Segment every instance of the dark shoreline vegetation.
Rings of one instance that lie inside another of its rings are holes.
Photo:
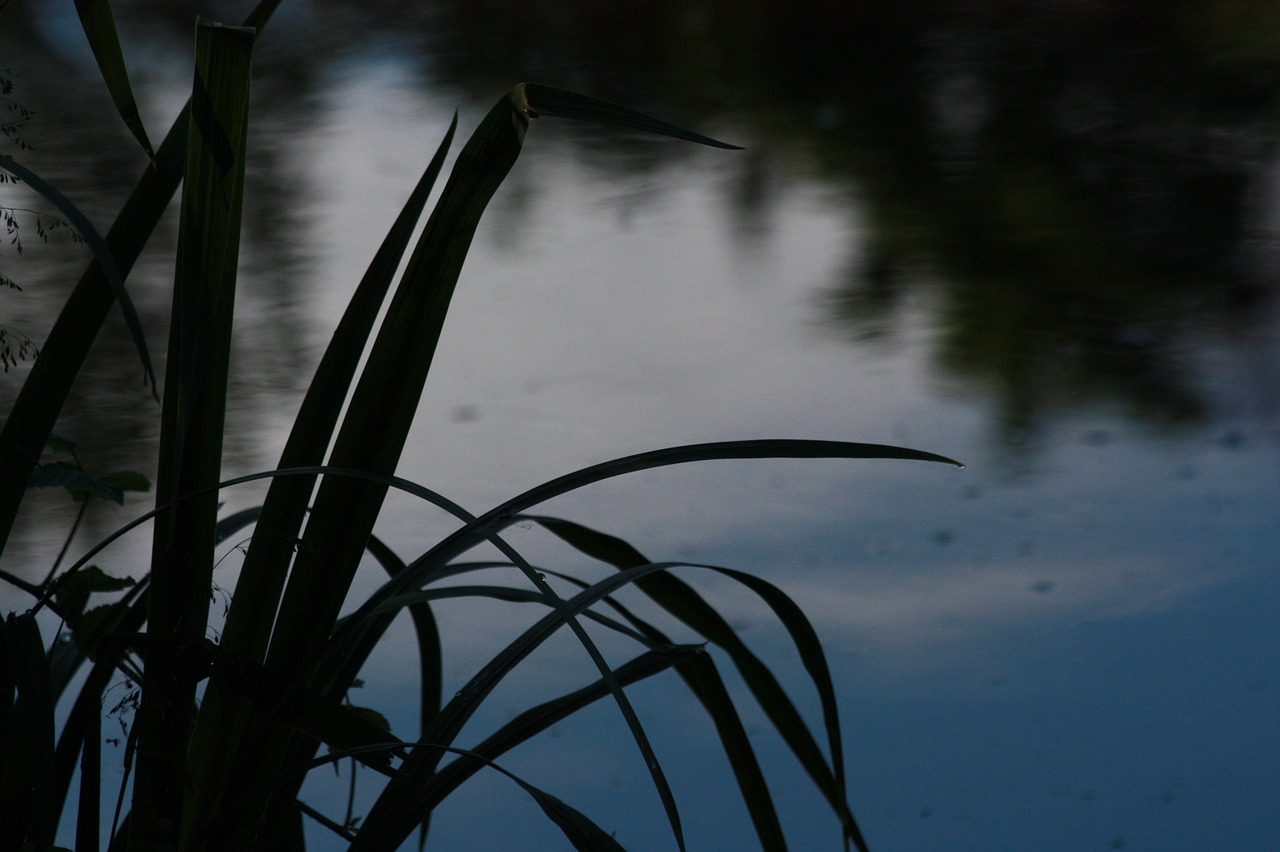
[[[8,614],[0,631],[0,736],[3,740],[1,847],[44,852],[73,824],[76,849],[304,848],[304,820],[359,849],[396,850],[416,833],[427,842],[431,811],[475,773],[501,769],[502,755],[597,701],[611,700],[625,721],[678,847],[685,848],[678,803],[624,687],[671,671],[711,718],[761,845],[773,850],[786,844],[775,802],[723,675],[739,679],[829,805],[844,846],[868,849],[848,802],[837,698],[819,638],[797,606],[778,588],[757,577],[719,566],[653,561],[622,540],[534,510],[548,499],[622,474],[711,459],[789,458],[951,460],[914,449],[833,441],[753,440],[674,447],[608,461],[554,479],[479,515],[395,473],[479,217],[520,153],[531,124],[562,118],[590,121],[722,148],[734,147],[605,101],[534,83],[518,85],[496,103],[461,149],[416,244],[412,237],[452,146],[456,118],[360,281],[305,394],[277,470],[220,482],[232,333],[249,123],[250,65],[256,41],[279,3],[263,0],[240,28],[199,21],[191,100],[155,148],[138,115],[108,2],[76,4],[114,106],[150,164],[105,236],[47,180],[6,153],[0,164],[60,211],[94,254],[46,340],[0,433],[0,547],[31,487],[64,487],[84,509],[94,500],[124,501],[126,492],[150,491],[149,476],[127,471],[94,475],[79,464],[76,444],[54,432],[60,411],[106,318],[120,310],[159,406],[160,436],[154,476],[155,508],[36,583],[6,568],[0,578],[32,596],[29,609]],[[764,601],[787,633],[821,706],[821,727],[810,726],[772,670],[746,647],[718,611],[677,575],[707,571],[741,585]],[[503,678],[562,627],[571,632],[596,666],[583,686],[526,710],[476,743],[458,737]],[[450,696],[443,695],[444,660],[432,605],[458,597],[535,604],[547,610]],[[395,737],[381,713],[349,703],[363,665],[401,612],[412,620],[419,662],[421,728],[411,737]],[[162,378],[153,375],[147,341],[128,290],[129,274],[181,182],[182,190],[168,348]],[[388,491],[401,491],[456,517],[458,530],[410,559],[396,554],[372,533]],[[324,813],[298,797],[306,776],[346,760],[382,777],[368,813]],[[593,583],[529,561],[502,536],[515,524],[534,524],[612,572]],[[619,849],[606,826],[523,780],[510,776],[577,849]],[[109,576],[93,561],[117,536],[152,534],[151,570],[142,580]],[[224,622],[218,625],[209,612],[218,547],[253,528]],[[271,480],[263,505],[219,518],[219,490],[260,479]],[[116,790],[102,758],[104,708],[122,722],[124,781]],[[357,569],[368,556],[389,576],[354,609],[342,612]],[[647,599],[694,639],[676,640],[628,603],[625,592]],[[631,641],[636,654],[619,666],[606,661],[595,636]],[[524,583],[494,584],[486,570],[514,568]],[[499,555],[484,562],[473,551],[484,544]],[[389,293],[387,317],[374,328]]]

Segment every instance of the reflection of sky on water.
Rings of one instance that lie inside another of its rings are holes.
[[[1055,413],[1026,452],[1012,459],[983,396],[933,362],[940,339],[927,289],[891,318],[896,332],[853,348],[821,309],[867,236],[848,226],[865,215],[826,185],[776,177],[767,228],[754,221],[745,247],[733,200],[740,154],[680,150],[679,163],[621,175],[567,142],[593,133],[543,121],[480,229],[401,472],[478,511],[539,481],[601,459],[674,443],[769,436],[835,438],[905,444],[961,458],[968,469],[889,462],[718,463],[629,477],[556,501],[545,509],[625,537],[652,558],[714,562],[756,572],[783,587],[809,612],[826,644],[842,699],[853,805],[875,850],[1266,849],[1280,834],[1274,811],[1280,761],[1275,555],[1280,548],[1275,421],[1252,391],[1274,386],[1275,320],[1248,331],[1260,378],[1230,375],[1209,390],[1226,401],[1205,423],[1156,431],[1100,401]],[[422,95],[415,77],[393,58],[336,70],[305,120],[315,132],[291,136],[289,121],[274,114],[255,129],[297,201],[287,224],[303,235],[283,264],[250,239],[238,310],[247,383],[235,389],[229,474],[272,464],[296,395],[363,265],[443,130],[454,103]],[[670,848],[660,810],[615,711],[603,705],[502,762],[589,813],[631,849]],[[671,677],[634,690],[682,802],[692,849],[744,847],[734,792],[707,729]],[[440,812],[433,828],[440,848],[560,848],[564,843],[508,781],[482,775]],[[446,671],[455,689],[528,615],[518,608],[442,604],[441,619],[456,654]],[[797,848],[834,848],[835,824],[773,737],[756,735]],[[496,696],[476,732],[581,681],[587,664],[566,638]],[[789,672],[794,659],[761,604],[746,592],[690,569],[681,574],[722,604],[767,662]],[[403,696],[409,645],[384,648],[360,698],[388,712],[401,735],[411,736],[413,698]],[[409,500],[393,499],[379,531],[406,556],[448,527]],[[1204,332],[1183,355],[1207,374],[1241,364],[1228,336]],[[514,529],[509,539],[552,567],[567,557],[536,532]],[[142,539],[102,563],[118,572],[139,561]],[[261,366],[258,345],[289,340],[287,359]],[[33,522],[17,543],[32,553],[52,534]],[[253,492],[227,494],[227,512],[253,502]],[[464,105],[462,131],[475,126],[480,107]],[[474,837],[477,813],[488,833]]]

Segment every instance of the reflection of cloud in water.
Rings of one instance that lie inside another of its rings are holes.
[[[1124,562],[1047,565],[1041,562],[1022,570],[991,566],[952,567],[925,575],[917,572],[892,575],[881,572],[872,578],[852,570],[835,581],[830,573],[817,580],[806,576],[789,578],[785,588],[810,617],[827,646],[844,650],[870,649],[891,655],[893,665],[933,664],[944,646],[993,638],[1010,629],[1032,625],[1049,633],[1081,620],[1118,619],[1173,608],[1226,579],[1220,574],[1203,576],[1136,557]],[[766,609],[752,614],[766,619]]]

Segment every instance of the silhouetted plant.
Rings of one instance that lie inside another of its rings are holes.
[[[0,573],[36,598],[28,611],[10,614],[0,629],[0,728],[5,758],[0,780],[0,847],[46,849],[55,844],[70,789],[77,779],[76,848],[151,849],[303,848],[304,815],[359,850],[395,850],[417,830],[425,843],[431,811],[482,768],[496,769],[528,792],[577,849],[617,849],[619,843],[587,816],[496,764],[509,750],[602,698],[616,703],[642,756],[679,848],[685,845],[675,797],[625,687],[670,669],[680,677],[713,722],[762,846],[785,845],[772,794],[709,645],[727,660],[839,818],[844,844],[867,849],[847,802],[836,695],[820,642],[805,616],[780,590],[760,578],[717,566],[653,561],[616,537],[530,511],[550,498],[621,474],[705,459],[784,457],[949,460],[916,450],[846,442],[761,440],[674,447],[601,463],[549,481],[478,516],[395,473],[467,251],[483,211],[521,151],[530,122],[542,116],[600,121],[723,148],[732,147],[608,102],[533,83],[517,85],[494,106],[461,150],[417,244],[411,238],[454,138],[456,118],[361,280],[305,395],[277,469],[222,482],[220,472],[248,121],[249,66],[254,40],[279,3],[263,0],[241,28],[198,22],[193,98],[154,153],[137,116],[107,2],[77,4],[113,99],[152,163],[105,238],[67,200],[11,159],[0,162],[64,210],[96,254],[48,337],[0,434],[0,543],[7,537],[23,495],[33,485],[63,485],[81,497],[116,497],[146,484],[137,474],[89,475],[65,442],[57,459],[42,456],[62,404],[111,305],[129,306],[124,280],[181,180],[183,191],[156,479],[156,506],[38,584]],[[671,570],[684,566],[728,578],[761,597],[787,632],[822,704],[822,731],[816,736],[770,669],[741,642],[722,615]],[[562,627],[569,628],[597,668],[587,685],[528,709],[480,741],[463,746],[458,735],[503,678]],[[432,605],[457,596],[532,603],[547,609],[445,701],[442,653]],[[385,718],[348,701],[363,665],[401,611],[413,619],[419,655],[421,729],[410,739],[393,735]],[[403,560],[371,534],[389,488],[412,495],[455,516],[459,528],[411,560]],[[360,763],[385,779],[368,814],[327,815],[298,798],[308,772],[345,759]],[[571,549],[613,569],[606,578],[591,583],[530,562],[502,536],[516,523],[539,524]],[[103,720],[108,690],[122,682],[110,714],[125,719],[124,776],[109,837],[101,838]],[[212,577],[218,546],[252,525],[253,532],[218,641],[210,640]],[[92,564],[104,547],[145,523],[153,535],[151,571],[140,581],[110,576]],[[262,506],[218,519],[220,491],[252,480],[271,480]],[[357,567],[370,555],[390,577],[351,613],[339,616]],[[617,598],[631,588],[699,637],[679,643]],[[637,647],[631,660],[610,666],[583,624],[586,620]],[[498,564],[517,569],[525,584],[490,584],[476,573]],[[56,614],[67,630],[46,647],[36,620],[43,610]],[[463,559],[480,544],[498,549],[497,563]],[[135,316],[133,335],[148,374],[150,356]],[[374,327],[393,284],[385,319]]]

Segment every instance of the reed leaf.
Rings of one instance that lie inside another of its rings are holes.
[[[280,460],[280,469],[320,465],[327,448],[370,332],[441,169],[456,128],[456,117],[369,265],[331,339],[301,405]],[[221,640],[228,651],[258,663],[264,659],[285,580],[316,478],[315,474],[273,478],[266,500],[257,514],[257,529],[243,565]],[[217,791],[223,787],[252,709],[243,701],[224,695],[216,683],[208,689],[192,746],[192,771],[201,792],[183,821],[188,827],[206,818],[205,811],[217,810]]]
[[[0,847],[18,849],[27,840],[42,849],[53,844],[58,820],[53,800],[54,782],[54,701],[47,658],[35,618],[29,614],[11,615],[0,623],[0,741],[3,745],[4,760],[0,762],[0,795],[7,817],[0,821]]]
[[[802,661],[820,697],[832,763],[828,766],[796,708],[767,667],[744,645],[721,615],[688,585],[670,574],[653,575],[635,584],[665,610],[727,652],[764,711],[839,817],[847,841],[866,852],[866,843],[847,804],[842,741],[834,691],[822,646],[810,623],[791,599],[770,583],[746,573],[713,566],[705,566],[748,587],[769,605],[796,645]],[[562,519],[525,515],[583,553],[623,571],[649,561],[626,541]]]
[[[200,491],[205,493],[162,511],[155,520],[148,620],[148,644],[142,703],[137,720],[140,746],[133,801],[131,849],[149,849],[177,843],[179,821],[188,784],[187,755],[198,679],[193,658],[205,638],[216,536],[217,494],[207,490],[219,481],[247,143],[250,67],[255,31],[200,20],[196,29],[196,59],[183,195],[157,479],[157,505],[173,504],[174,497]]]
[[[154,163],[155,154],[145,131],[131,87],[109,0],[76,0],[75,4],[84,31],[115,106],[121,117],[150,160]]]

